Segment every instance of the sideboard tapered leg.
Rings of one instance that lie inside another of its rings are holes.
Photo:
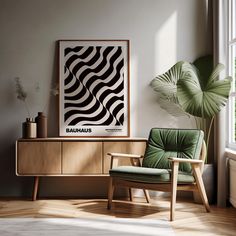
[[[39,177],[37,176],[35,176],[34,183],[33,197],[32,200],[35,201],[37,197],[38,189],[39,181]]]

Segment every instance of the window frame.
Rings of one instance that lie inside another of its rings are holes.
[[[236,107],[235,108],[236,102],[236,86],[235,69],[235,65],[236,59],[233,63],[233,59],[232,57],[234,54],[234,60],[236,57],[236,28],[235,30],[236,24],[236,13],[232,12],[236,9],[236,4],[235,0],[229,0],[228,9],[227,14],[228,12],[227,23],[227,74],[229,75],[233,78],[231,91],[229,96],[228,107],[228,142],[227,146],[232,149],[236,150],[236,136],[235,127],[236,117],[235,113]],[[232,55],[233,49],[234,51],[233,55]]]

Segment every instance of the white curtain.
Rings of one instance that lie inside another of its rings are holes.
[[[217,205],[220,207],[225,207],[226,205],[227,190],[226,165],[225,151],[226,145],[227,136],[226,127],[226,109],[224,108],[219,114],[216,119],[215,126],[215,152],[217,171]],[[214,64],[221,63],[226,65],[227,61],[227,22],[228,0],[213,0],[213,46]],[[220,77],[225,77],[225,74],[221,73]]]

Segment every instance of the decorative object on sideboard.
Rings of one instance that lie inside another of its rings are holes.
[[[26,118],[26,121],[22,123],[22,137],[25,138],[36,138],[37,135],[36,124],[32,118],[29,117],[31,117],[28,104],[26,99],[27,97],[27,93],[24,88],[22,83],[19,77],[16,77],[15,80],[16,91],[17,99],[18,99],[24,103],[28,114],[28,118]]]
[[[38,112],[38,114],[36,118],[35,119],[37,126],[37,138],[46,138],[47,136],[47,118],[44,114],[43,112]]]
[[[28,114],[28,117],[31,117],[28,104],[26,99],[27,97],[27,93],[24,88],[22,83],[19,77],[16,77],[15,80],[16,91],[17,99],[18,99],[24,103]]]
[[[43,108],[39,109],[43,112],[38,112],[38,116],[35,119],[35,123],[31,115],[30,108],[29,110],[28,100],[30,103],[30,97],[24,87],[22,81],[19,77],[16,77],[15,79],[14,77],[15,85],[16,98],[22,102],[23,102],[28,115],[27,116],[26,123],[25,121],[22,125],[22,137],[25,138],[37,138],[35,137],[42,138],[46,138],[47,136],[47,117],[46,117],[44,112],[47,108],[48,107],[48,103],[44,104]],[[49,95],[57,96],[59,93],[59,84],[57,83],[50,89],[50,93]],[[35,92],[34,95],[39,94],[41,91],[41,87],[39,83],[40,82],[37,82],[34,87]],[[41,104],[42,106],[42,101],[41,99],[37,99]],[[34,127],[36,124],[37,130],[37,131],[34,131]],[[37,132],[35,136],[34,132]],[[34,103],[34,107],[35,109],[35,105]]]
[[[22,123],[22,137],[25,138],[36,138],[37,136],[37,129],[36,124],[32,118],[26,118],[26,121]]]
[[[129,40],[59,40],[59,86],[60,90],[59,99],[60,106],[59,113],[59,132],[60,136],[107,137],[129,137],[130,133],[129,130],[130,126],[129,121]]]

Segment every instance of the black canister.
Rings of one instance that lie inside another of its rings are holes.
[[[44,112],[38,112],[38,116],[35,119],[35,120],[37,124],[37,137],[40,138],[46,138],[47,136],[47,117],[42,113]]]

